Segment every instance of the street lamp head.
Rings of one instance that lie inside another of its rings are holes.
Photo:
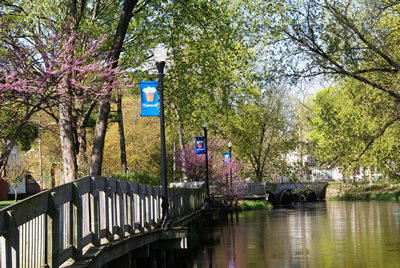
[[[230,140],[228,143],[228,147],[231,148],[232,146],[232,142]]]
[[[162,44],[158,44],[156,48],[154,50],[154,58],[155,62],[165,62],[167,57],[167,50]]]
[[[208,127],[208,123],[207,120],[204,120],[202,126],[203,128],[207,128]]]

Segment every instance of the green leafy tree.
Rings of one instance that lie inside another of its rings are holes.
[[[321,163],[337,163],[347,168],[350,173],[355,172],[360,166],[369,167],[373,165],[378,167],[397,177],[399,144],[398,139],[399,138],[398,121],[388,125],[387,122],[395,120],[395,116],[390,113],[391,107],[387,105],[390,101],[390,97],[380,91],[371,89],[363,83],[359,83],[349,80],[340,87],[327,88],[317,94],[315,103],[313,109],[317,117],[312,120],[313,132],[312,136],[317,148],[316,152]]]
[[[269,55],[269,59],[276,71],[273,75],[291,77],[297,84],[299,80],[322,75],[334,81],[339,85],[343,79],[351,79],[364,85],[362,90],[363,94],[352,91],[362,99],[366,96],[380,95],[378,99],[369,97],[370,104],[381,110],[375,110],[377,114],[383,115],[381,124],[376,124],[372,120],[370,126],[376,127],[374,133],[368,131],[370,140],[361,141],[356,145],[364,144],[365,148],[356,150],[361,154],[365,152],[387,131],[394,131],[400,118],[397,113],[400,100],[400,92],[397,85],[400,62],[397,55],[399,38],[398,17],[398,11],[399,3],[383,1],[330,1],[307,0],[303,1],[277,1],[273,3],[266,3],[256,2],[254,12],[261,24],[265,29],[265,43],[273,49]],[[386,98],[387,104],[385,108],[379,103],[380,98]],[[343,130],[340,125],[336,123],[337,131]],[[264,12],[271,9],[275,12]],[[367,139],[367,134],[362,136]],[[351,135],[348,140],[353,140]],[[332,110],[325,113],[333,113]]]
[[[295,153],[298,159],[296,163],[292,163],[294,169],[296,169],[292,171],[297,171],[297,180],[301,181],[305,179],[310,179],[309,175],[309,165],[313,165],[315,164],[303,161],[304,156],[314,157],[314,143],[311,142],[312,140],[311,136],[313,132],[312,126],[309,122],[316,117],[312,109],[314,99],[314,95],[308,95],[304,94],[300,99],[300,96],[295,97],[296,103],[296,118],[295,116],[296,127],[298,131],[298,137],[299,141]]]
[[[26,177],[28,171],[31,165],[30,157],[29,152],[27,153],[18,155],[13,157],[7,162],[5,175],[6,173],[5,180],[10,184],[11,184],[14,190],[15,196],[15,202],[17,199],[17,189]]]
[[[286,155],[289,151],[294,149],[297,144],[297,132],[295,128],[294,113],[294,105],[291,100],[286,94],[286,90],[277,88],[272,88],[263,93],[260,99],[256,100],[252,105],[246,105],[242,107],[235,120],[236,124],[234,127],[234,135],[238,138],[233,144],[239,144],[240,149],[237,152],[251,163],[247,170],[249,174],[254,174],[255,180],[260,182],[272,179],[274,175],[287,173]]]
[[[210,125],[210,129],[217,129],[222,134],[225,124],[240,102],[243,102],[257,92],[248,82],[252,73],[252,60],[253,56],[248,44],[244,41],[244,33],[241,27],[242,23],[239,10],[229,1],[189,1],[184,4],[177,1],[166,7],[159,26],[165,34],[161,39],[169,49],[169,59],[167,63],[167,74],[165,82],[166,116],[169,126],[179,135],[179,145],[182,150],[188,140],[192,140],[194,128],[201,128],[202,120],[207,119]]]

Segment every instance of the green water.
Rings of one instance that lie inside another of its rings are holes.
[[[239,219],[224,225],[214,225],[206,235],[208,243],[196,254],[195,259],[188,267],[328,267],[400,267],[400,202],[357,201],[353,202],[335,201],[323,202],[278,208],[268,211],[246,211],[239,214]]]

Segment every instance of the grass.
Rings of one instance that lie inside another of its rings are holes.
[[[0,201],[0,209],[1,209],[15,203],[15,200],[10,200],[6,201]]]
[[[367,201],[371,200],[388,201],[400,201],[400,185],[391,185],[376,184],[372,185],[360,185],[357,187],[353,185],[342,185],[339,189],[337,185],[328,185],[330,186],[327,188],[336,189],[337,193],[340,188],[340,190],[340,193],[333,196],[327,197],[327,201],[336,201],[334,200],[343,201],[348,201],[363,200]]]
[[[340,185],[343,183],[339,181],[331,181],[330,180],[329,185]]]
[[[265,205],[265,201],[260,200],[254,201],[247,200],[245,201],[239,201],[239,206],[244,210],[264,210],[266,209]],[[267,201],[267,205],[268,209],[272,209],[273,207],[271,203]]]

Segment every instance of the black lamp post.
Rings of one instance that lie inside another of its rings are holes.
[[[232,142],[230,141],[228,142],[229,152],[229,156],[230,172],[230,184],[232,190],[232,171],[231,162],[232,156],[231,152],[232,146]]]
[[[167,223],[169,219],[169,210],[168,212],[169,205],[168,201],[167,178],[166,156],[165,135],[164,110],[163,89],[164,91],[163,82],[164,76],[164,72],[163,72],[166,60],[166,50],[163,45],[159,44],[154,50],[154,58],[158,71],[158,82],[157,89],[159,94],[160,110],[160,124],[161,146],[161,166],[162,188],[162,227],[166,227]]]
[[[208,156],[207,139],[207,129],[208,123],[205,119],[202,126],[204,130],[205,149],[206,167],[206,186],[207,200],[210,196],[209,191],[209,182],[208,165]]]

